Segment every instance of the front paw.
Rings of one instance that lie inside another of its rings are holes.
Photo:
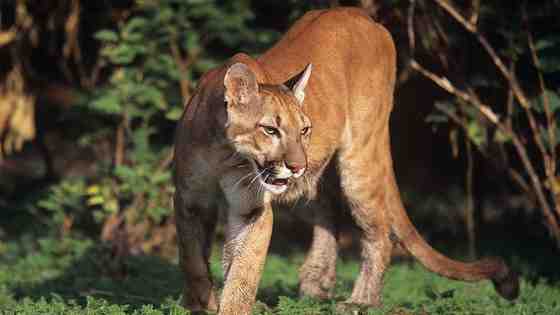
[[[334,276],[329,276],[328,273],[323,273],[322,276],[311,276],[302,272],[300,279],[299,292],[300,296],[306,296],[314,298],[323,300],[332,298],[332,288],[334,287],[336,279]]]
[[[336,280],[336,272],[335,268],[329,265],[319,265],[308,263],[303,265],[300,271],[300,281],[299,292],[300,296],[307,296],[319,299],[328,299],[332,298],[332,289],[334,288]]]
[[[216,293],[214,289],[209,289],[211,290],[206,290],[197,292],[194,290],[189,290],[188,292],[184,292],[183,296],[183,300],[182,304],[184,308],[190,311],[193,315],[195,314],[200,315],[216,313],[218,310],[218,301],[216,297]]]
[[[324,300],[332,298],[332,294],[330,289],[322,287],[320,283],[306,281],[308,282],[303,282],[300,284],[299,291],[300,296],[306,296],[322,300]]]

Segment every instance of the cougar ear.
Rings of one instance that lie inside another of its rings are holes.
[[[225,95],[225,101],[229,104],[233,103],[237,104],[246,105],[258,95],[258,86],[256,77],[252,70],[246,65],[242,63],[235,63],[229,67],[224,77]]]
[[[292,89],[292,90],[296,98],[301,105],[305,97],[305,89],[311,74],[312,69],[312,65],[311,63],[306,66],[304,70],[283,84]]]

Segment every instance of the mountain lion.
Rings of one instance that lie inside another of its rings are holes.
[[[251,314],[272,231],[273,205],[290,204],[313,224],[313,242],[300,273],[300,293],[326,299],[335,283],[336,245],[336,217],[339,201],[344,200],[361,232],[362,262],[360,272],[347,303],[374,306],[380,305],[383,274],[388,267],[395,242],[399,242],[429,270],[449,278],[468,281],[491,280],[499,294],[513,300],[518,294],[518,279],[500,258],[489,258],[469,263],[451,260],[429,246],[413,226],[404,209],[394,175],[390,148],[389,117],[392,109],[396,69],[396,54],[393,40],[388,32],[359,9],[340,8],[310,12],[301,18],[275,46],[256,59],[244,54],[237,54],[224,65],[205,73],[189,102],[177,127],[175,146],[175,205],[181,267],[184,273],[185,286],[183,304],[192,311],[209,310],[232,315]],[[219,210],[223,211],[226,221],[226,239],[223,251],[224,288],[219,300],[209,270],[210,249]]]

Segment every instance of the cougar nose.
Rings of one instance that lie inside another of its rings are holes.
[[[305,166],[300,164],[290,164],[286,163],[287,168],[290,169],[291,172],[295,174],[297,174],[302,170],[306,167]]]

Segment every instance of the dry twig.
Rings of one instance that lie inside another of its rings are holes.
[[[532,34],[529,27],[529,22],[525,6],[522,9],[524,23],[527,29],[527,38],[532,60],[536,70],[541,94],[543,101],[544,110],[546,117],[547,127],[546,127],[549,139],[550,147],[550,157],[547,161],[547,165],[545,165],[545,171],[547,172],[547,176],[549,180],[555,177],[556,169],[557,154],[556,149],[556,122],[553,114],[551,110],[550,101],[548,96],[546,87],[541,69],[541,64],[538,58]],[[560,212],[558,212],[559,216]]]

